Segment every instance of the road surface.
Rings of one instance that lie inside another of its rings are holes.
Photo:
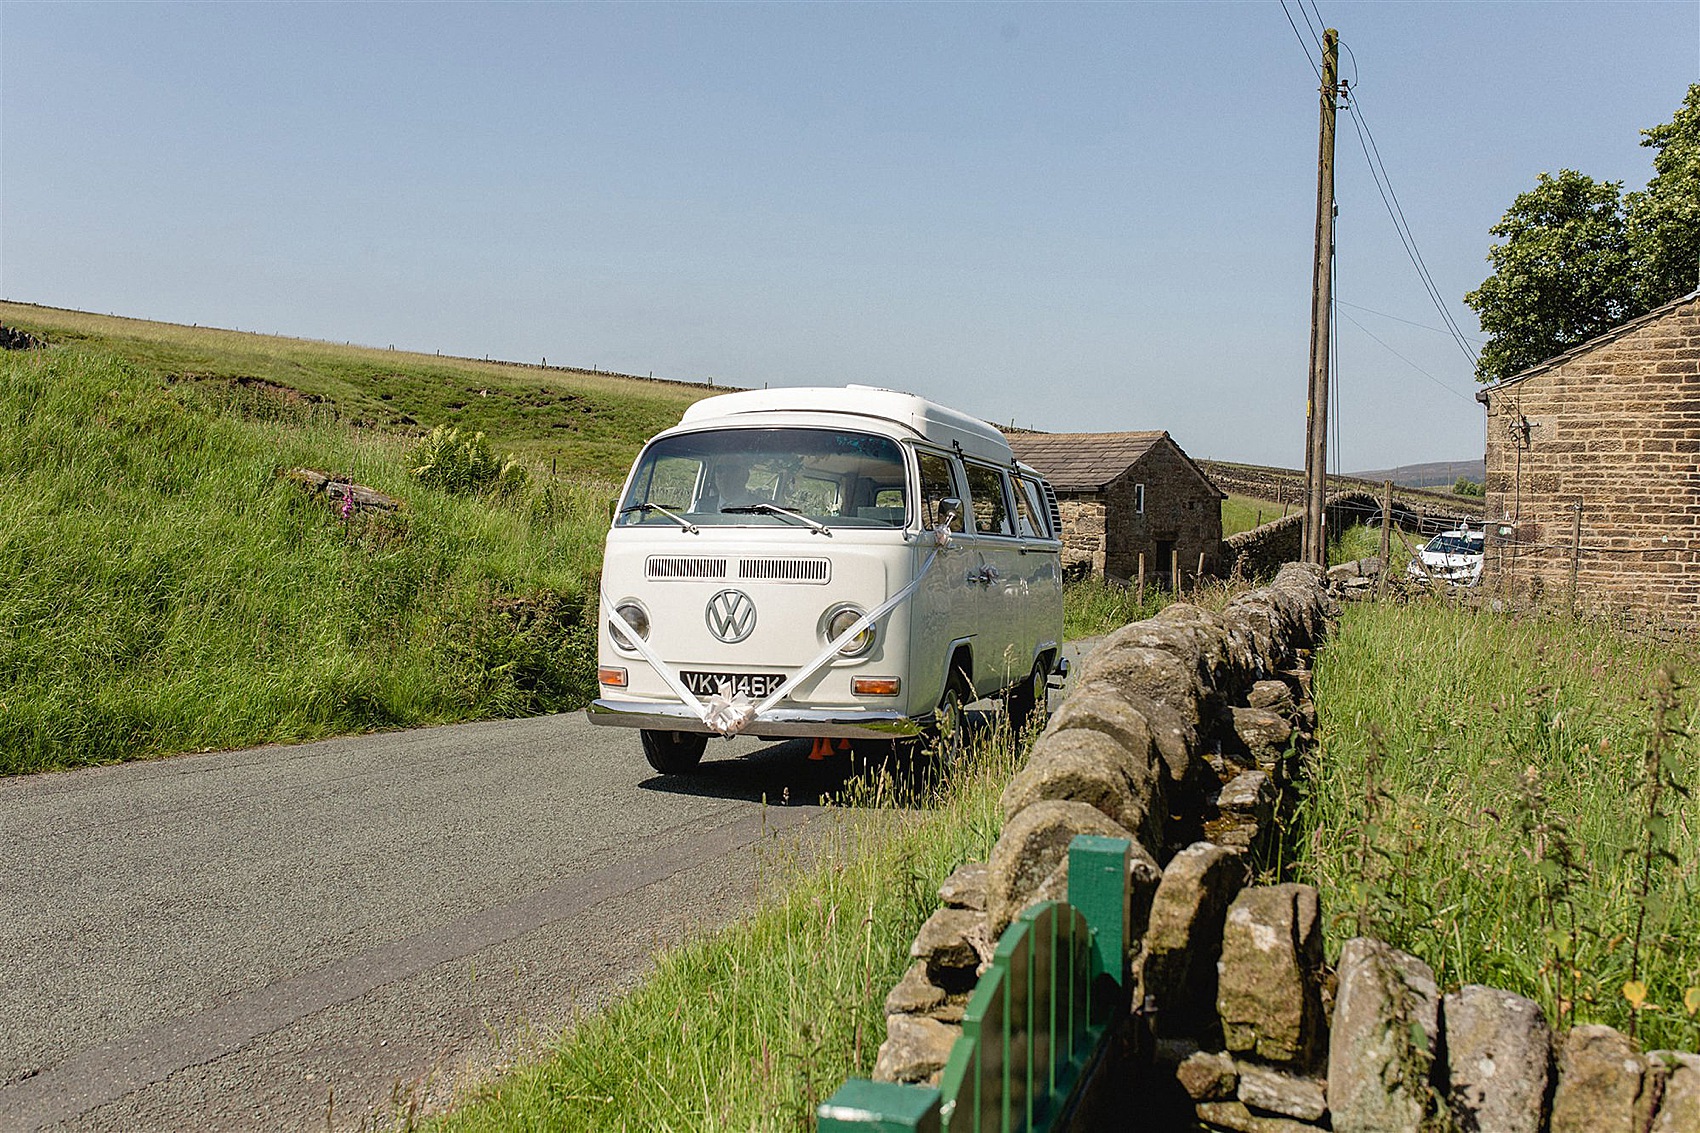
[[[439,1108],[461,1088],[549,1042],[576,1016],[604,1005],[641,978],[655,949],[731,922],[755,906],[759,886],[776,886],[798,854],[838,852],[847,824],[869,829],[848,807],[823,808],[849,777],[849,760],[809,763],[807,742],[712,741],[702,770],[689,777],[657,776],[643,760],[635,732],[591,727],[579,713],[344,738],[0,780],[0,1130],[262,1130],[380,1128],[409,1107]]]
[[[686,778],[656,776],[642,759],[635,732],[592,728],[577,714],[337,739],[0,780],[0,1129],[318,1129],[355,1127],[408,1104],[441,1105],[457,1087],[552,1037],[576,1013],[597,1008],[642,976],[654,948],[730,921],[754,905],[759,875],[773,880],[788,845],[822,846],[845,819],[815,805],[844,780],[844,763],[809,763],[807,742],[714,741],[701,774]]]

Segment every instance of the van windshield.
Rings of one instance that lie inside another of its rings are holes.
[[[907,498],[905,468],[901,446],[887,438],[857,432],[801,427],[716,429],[680,434],[654,441],[641,456],[615,522],[618,526],[673,525],[667,511],[701,525],[807,526],[899,528],[905,526]]]

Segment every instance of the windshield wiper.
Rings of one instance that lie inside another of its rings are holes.
[[[701,528],[658,504],[650,502],[645,502],[626,507],[619,512],[621,516],[636,512],[647,513],[653,511],[661,514],[679,524],[684,531],[693,534],[699,534]]]
[[[756,513],[781,515],[796,519],[810,527],[814,532],[831,537],[832,533],[827,526],[795,510],[768,503],[757,503],[723,507],[719,510],[724,514],[745,514]]]

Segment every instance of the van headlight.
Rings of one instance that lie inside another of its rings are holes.
[[[650,620],[646,610],[635,602],[627,601],[616,606],[615,612],[619,620],[623,620],[641,638],[647,640],[650,630]],[[636,649],[625,632],[616,623],[611,626],[611,633],[616,645],[629,649]]]
[[[823,631],[828,643],[836,640],[853,626],[865,613],[855,606],[843,605],[829,610],[825,618]],[[873,647],[876,636],[875,628],[870,624],[838,650],[839,655],[846,657],[859,657],[869,652]]]

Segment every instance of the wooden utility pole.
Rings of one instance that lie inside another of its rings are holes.
[[[1327,429],[1331,295],[1331,265],[1333,256],[1335,123],[1337,102],[1338,32],[1330,27],[1324,32],[1321,96],[1317,202],[1313,281],[1313,300],[1307,426],[1306,468],[1307,488],[1304,528],[1303,560],[1325,565],[1327,554],[1325,525]]]

